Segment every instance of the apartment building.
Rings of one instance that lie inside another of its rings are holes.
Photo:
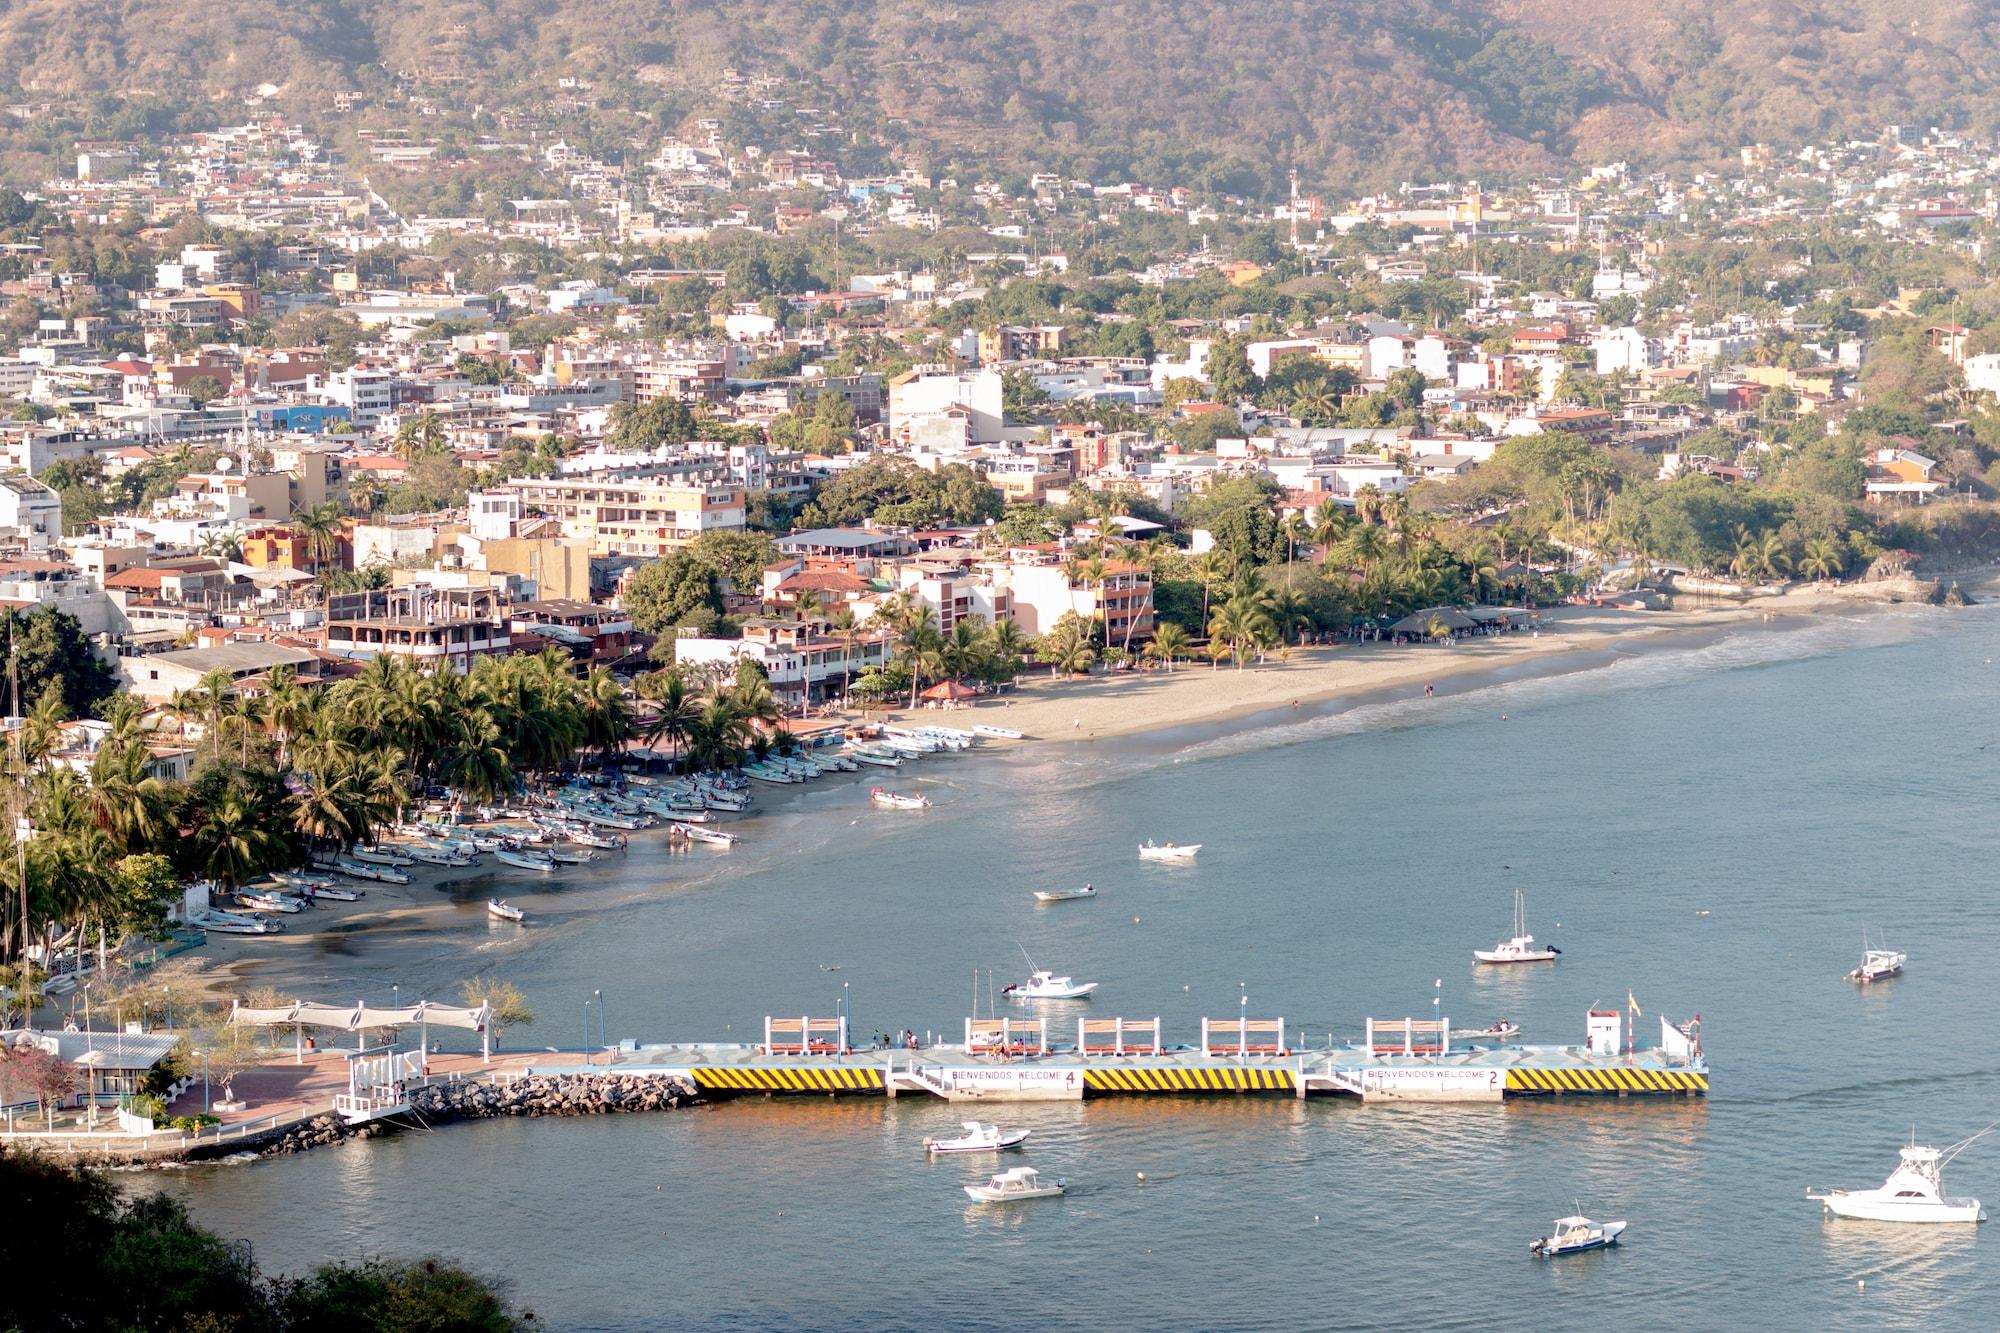
[[[688,545],[706,531],[741,529],[745,524],[745,492],[732,485],[570,477],[518,481],[486,493],[518,494],[524,510],[557,519],[566,539],[584,544],[592,554],[658,558],[671,550]]]

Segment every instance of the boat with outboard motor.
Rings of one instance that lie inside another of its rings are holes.
[[[1019,1146],[1031,1133],[1027,1130],[1003,1132],[994,1124],[974,1121],[961,1122],[965,1133],[959,1137],[947,1139],[925,1138],[921,1143],[927,1153],[938,1154],[1004,1150]]]
[[[1623,1220],[1598,1223],[1579,1214],[1556,1219],[1550,1235],[1536,1239],[1530,1246],[1531,1253],[1544,1257],[1553,1257],[1615,1246],[1628,1224]]]
[[[1043,903],[1051,903],[1091,898],[1097,896],[1098,892],[1092,884],[1086,884],[1080,888],[1064,890],[1051,890],[1035,891],[1034,896],[1037,901]]]
[[[965,1193],[976,1202],[1007,1202],[1061,1196],[1066,1192],[1067,1182],[1060,1178],[1049,1184],[1042,1183],[1035,1168],[1019,1167],[993,1175],[987,1184],[963,1186]]]
[[[1139,859],[1160,862],[1184,862],[1194,860],[1204,844],[1178,844],[1172,843],[1158,844],[1150,842],[1138,846]]]
[[[492,917],[514,923],[524,922],[525,914],[524,910],[509,904],[503,900],[489,899],[486,906],[487,913]]]

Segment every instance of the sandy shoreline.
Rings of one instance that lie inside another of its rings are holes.
[[[1525,673],[1551,674],[1598,667],[1614,653],[1693,642],[1739,630],[1784,630],[1826,613],[1855,614],[1877,604],[1848,590],[1804,588],[1738,605],[1645,613],[1561,605],[1539,611],[1539,632],[1514,631],[1451,645],[1371,643],[1293,650],[1288,658],[1242,668],[1183,662],[1174,670],[1051,681],[1045,670],[1029,672],[1012,697],[967,708],[896,713],[897,722],[968,727],[983,722],[1024,732],[1027,744],[1102,740],[1198,728],[1224,729],[1240,719],[1377,698],[1419,695],[1427,684],[1445,695]],[[216,999],[268,982],[300,981],[317,968],[338,969],[342,960],[362,961],[372,943],[409,945],[415,937],[436,938],[431,969],[470,939],[487,940],[487,933],[465,931],[489,891],[520,900],[536,915],[554,902],[538,895],[559,887],[562,912],[588,912],[627,899],[629,894],[589,895],[587,872],[558,887],[533,874],[484,864],[472,872],[415,867],[408,887],[368,883],[360,903],[331,903],[285,919],[287,932],[274,940],[215,936],[192,957],[204,962],[199,983]],[[467,952],[461,978],[490,966]],[[2000,585],[1991,578],[1978,586],[1989,598]],[[766,808],[789,788],[763,793]],[[634,836],[635,850],[658,830]]]
[[[1701,633],[1763,626],[1832,610],[1851,613],[1870,604],[1836,592],[1802,589],[1744,606],[1708,607],[1693,610],[1632,612],[1562,605],[1538,611],[1539,632],[1521,630],[1464,640],[1455,645],[1371,643],[1292,649],[1288,659],[1244,666],[1181,663],[1170,673],[1158,670],[1074,680],[1051,680],[1046,669],[1030,668],[1012,698],[955,710],[903,712],[898,721],[965,727],[986,723],[1021,731],[1032,741],[1102,739],[1230,721],[1273,710],[1321,705],[1349,696],[1464,687],[1468,677],[1494,675],[1533,664],[1560,669],[1562,658]]]

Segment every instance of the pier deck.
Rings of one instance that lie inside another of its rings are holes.
[[[1539,1096],[1705,1096],[1709,1090],[1706,1060],[1669,1061],[1657,1048],[1613,1056],[1562,1046],[1494,1046],[1437,1054],[1373,1054],[1358,1046],[1221,1056],[1188,1046],[1125,1054],[1068,1051],[1006,1056],[948,1046],[775,1054],[751,1044],[639,1045],[597,1054],[596,1072],[682,1077],[708,1094],[929,1095],[956,1101],[1074,1100],[1111,1095],[1234,1093],[1349,1096],[1369,1101],[1490,1101]],[[579,1063],[554,1057],[534,1062],[537,1072],[581,1070]]]

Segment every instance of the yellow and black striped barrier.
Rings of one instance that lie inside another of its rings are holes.
[[[1511,1095],[1562,1094],[1600,1095],[1624,1093],[1639,1094],[1704,1095],[1709,1090],[1706,1074],[1689,1070],[1659,1071],[1630,1068],[1606,1069],[1509,1069],[1506,1073],[1505,1092]]]
[[[1130,1093],[1242,1092],[1253,1091],[1294,1092],[1296,1075],[1291,1070],[1236,1067],[1144,1069],[1134,1068],[1086,1069],[1084,1073],[1086,1095]]]
[[[689,1071],[702,1092],[727,1091],[795,1093],[879,1093],[884,1092],[884,1075],[880,1069],[858,1068],[765,1068],[697,1067]]]

